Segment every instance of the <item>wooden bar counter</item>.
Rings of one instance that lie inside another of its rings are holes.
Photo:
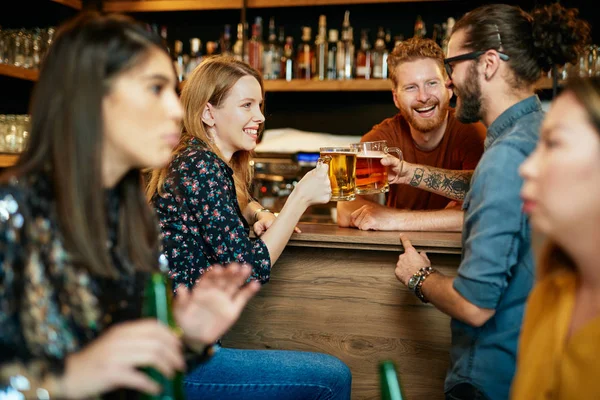
[[[384,232],[362,231],[325,224],[299,224],[302,233],[293,235],[288,245],[272,270],[271,280],[248,305],[241,318],[223,340],[224,347],[252,349],[285,349],[323,352],[337,356],[350,367],[353,376],[352,399],[380,399],[378,364],[381,360],[390,359],[396,362],[407,400],[443,400],[443,382],[449,363],[450,319],[431,305],[422,303],[395,278],[394,267],[402,249],[397,232]],[[454,276],[460,261],[461,233],[423,232],[405,232],[419,251],[426,250],[433,265],[445,274]]]

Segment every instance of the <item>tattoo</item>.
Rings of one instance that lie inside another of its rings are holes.
[[[424,182],[427,187],[432,189],[437,190],[439,189],[442,182],[442,174],[434,172],[431,172],[429,175],[424,178]],[[444,181],[448,178],[444,177]]]
[[[424,169],[422,168],[416,168],[412,179],[411,180],[409,184],[414,187],[418,186],[421,182],[423,178],[424,173]]]
[[[430,167],[416,168],[412,179],[410,183],[411,186],[420,188],[461,202],[470,188],[470,182],[473,171],[467,171],[447,170]]]
[[[470,187],[470,180],[463,175],[446,175],[442,184],[442,190],[446,191],[447,193],[452,194],[455,198],[459,198],[462,200],[468,191]]]

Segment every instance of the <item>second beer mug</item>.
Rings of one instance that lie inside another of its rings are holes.
[[[356,161],[356,151],[349,146],[341,147],[324,147],[320,148],[320,154],[319,163],[325,163],[329,165],[329,169],[328,173],[332,191],[331,201],[350,201],[355,199],[356,189],[355,181]]]
[[[387,171],[386,167],[381,164],[381,159],[391,152],[396,153],[399,159],[402,160],[402,153],[400,149],[387,147],[387,142],[384,140],[376,141],[356,143],[350,146],[357,152],[356,181],[356,194],[363,195],[369,194],[384,193],[389,191]]]

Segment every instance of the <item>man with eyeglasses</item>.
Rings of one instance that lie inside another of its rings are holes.
[[[395,272],[397,278],[425,302],[429,302],[452,317],[451,364],[445,382],[446,400],[480,399],[507,400],[515,369],[518,339],[526,301],[534,279],[534,267],[529,223],[521,208],[519,166],[533,150],[537,142],[540,124],[544,116],[534,85],[544,71],[548,71],[554,64],[561,65],[575,57],[577,47],[584,43],[588,34],[575,19],[576,12],[569,12],[557,4],[536,9],[530,15],[517,7],[501,4],[493,4],[480,7],[464,15],[455,25],[450,39],[445,66],[450,79],[449,85],[457,96],[456,113],[458,119],[465,123],[481,121],[488,127],[484,153],[475,171],[443,171],[402,162],[387,157],[382,163],[392,167],[389,180],[394,183],[410,183],[418,173],[420,189],[433,190],[423,182],[436,173],[470,182],[470,189],[463,201],[464,217],[462,259],[456,277],[444,276],[433,267],[425,254],[417,252],[408,240],[401,236],[404,252],[400,255]]]
[[[464,124],[457,120],[454,110],[450,105],[452,90],[445,86],[447,78],[444,68],[444,54],[440,46],[433,39],[411,38],[397,45],[388,59],[393,98],[399,113],[375,126],[361,138],[362,142],[385,140],[388,146],[400,148],[406,161],[438,168],[468,170],[473,170],[481,158],[486,128],[480,123]],[[377,202],[377,195],[363,195],[351,202],[338,202],[337,209],[338,225],[345,227],[355,227],[362,230],[387,230],[458,231],[462,229],[464,213],[457,202],[453,202],[445,196],[413,188],[392,185],[386,196],[386,206]],[[427,182],[433,187],[442,186],[444,191],[464,194],[468,184],[458,181],[444,181],[442,176]]]

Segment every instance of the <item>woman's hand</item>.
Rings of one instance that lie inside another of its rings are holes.
[[[201,277],[192,290],[182,286],[177,289],[173,310],[176,322],[182,329],[184,333],[183,338],[189,346],[196,350],[216,341],[229,329],[238,318],[248,301],[257,293],[261,286],[259,282],[255,281],[245,284],[251,273],[251,269],[248,265],[241,266],[235,262],[226,267],[215,265]]]
[[[94,397],[106,392],[121,388],[125,388],[152,394],[159,394],[161,389],[157,383],[138,368],[153,367],[167,377],[172,377],[178,369],[183,371],[185,367],[181,341],[171,329],[154,319],[144,319],[115,325],[80,351],[67,357],[65,372],[61,380],[59,393],[55,393],[53,397],[60,398],[83,398]]]
[[[276,217],[272,212],[263,211],[256,214],[257,218],[253,226],[253,230],[257,237],[262,235],[266,231],[267,231],[276,219]]]
[[[271,226],[276,219],[276,215],[270,212],[259,212],[257,220],[253,225],[253,229],[256,236],[259,237],[267,231]],[[295,233],[301,233],[301,231],[297,226],[293,229]]]
[[[300,197],[307,205],[307,207],[316,204],[325,204],[330,201],[332,192],[331,185],[328,175],[329,165],[322,163],[324,164],[318,164],[317,167],[306,173],[302,179],[297,184],[293,192],[300,196]]]

